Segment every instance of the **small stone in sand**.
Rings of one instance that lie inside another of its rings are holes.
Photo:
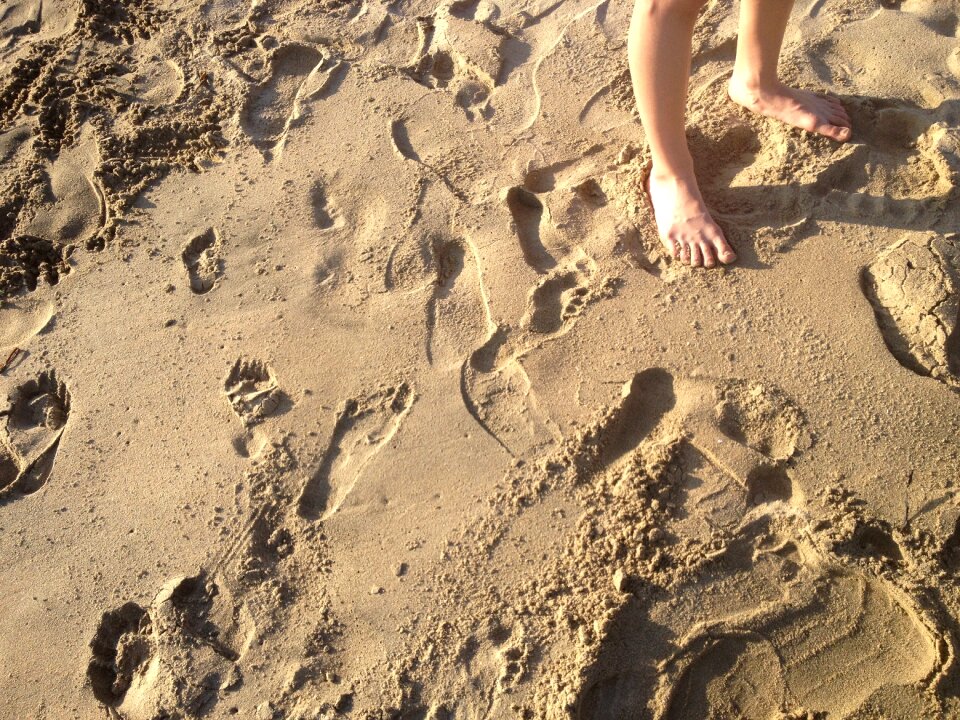
[[[613,579],[613,585],[618,592],[627,592],[628,577],[621,567],[614,572]]]
[[[377,595],[381,594],[385,591],[382,587],[374,585],[375,586],[371,586],[370,591],[369,591],[371,595]]]

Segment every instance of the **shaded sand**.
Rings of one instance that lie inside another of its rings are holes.
[[[662,254],[643,194],[644,134],[635,117],[624,45],[631,4],[602,2],[510,4],[267,0],[246,4],[13,0],[0,11],[0,361],[11,358],[0,377],[0,717],[15,719],[307,718],[900,719],[960,717],[960,497],[960,338],[957,293],[960,288],[960,6],[952,0],[799,2],[787,37],[782,70],[791,82],[841,95],[855,124],[854,140],[842,147],[744,113],[723,92],[735,50],[735,7],[711,1],[698,18],[688,132],[706,197],[741,259],[729,269],[693,273]]]

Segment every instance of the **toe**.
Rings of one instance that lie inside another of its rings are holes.
[[[681,242],[680,251],[680,260],[683,264],[688,265],[690,264],[691,256],[690,248],[689,244],[685,242]]]
[[[716,266],[716,259],[713,245],[706,241],[701,241],[699,245],[704,267],[708,268],[712,268]]]
[[[734,262],[738,257],[724,236],[719,235],[712,240],[718,260],[723,264],[729,264]]]
[[[815,132],[839,142],[845,142],[851,138],[851,131],[849,127],[844,127],[824,122],[820,124],[815,128]]]
[[[846,108],[843,103],[838,100],[834,99],[831,105],[832,110],[837,114],[844,118],[849,122],[849,114]]]
[[[689,242],[690,254],[690,267],[702,267],[703,261],[700,246],[697,242]]]
[[[676,241],[670,237],[662,237],[661,241],[665,247],[670,257],[676,258],[678,256],[679,248]]]
[[[832,111],[828,113],[828,118],[829,122],[835,126],[842,127],[849,127],[849,119],[842,114]]]

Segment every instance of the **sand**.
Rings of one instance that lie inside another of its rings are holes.
[[[364,2],[11,0],[0,12],[0,363],[0,538],[0,717],[5,719],[318,718],[622,718],[903,719],[960,717],[960,331],[957,320],[960,285],[960,5],[954,0],[798,2],[781,65],[788,81],[842,96],[855,125],[853,141],[841,146],[745,113],[723,94],[735,48],[736,6],[710,1],[697,22],[688,133],[706,198],[741,258],[730,268],[693,272],[663,255],[644,196],[645,139],[633,107],[625,44],[631,3]]]

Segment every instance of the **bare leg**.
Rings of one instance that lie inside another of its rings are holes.
[[[741,0],[737,52],[734,71],[729,86],[729,94],[732,100],[753,111],[807,131],[823,135],[839,142],[849,141],[852,133],[850,118],[838,99],[788,87],[779,81],[777,71],[779,55],[793,0]]]
[[[703,0],[636,0],[628,37],[628,56],[637,104],[652,156],[652,168],[649,181],[649,191],[661,240],[671,254],[687,265],[713,267],[718,260],[723,263],[733,262],[737,257],[707,210],[698,187],[684,129],[687,89],[691,63],[692,37],[695,21]]]

